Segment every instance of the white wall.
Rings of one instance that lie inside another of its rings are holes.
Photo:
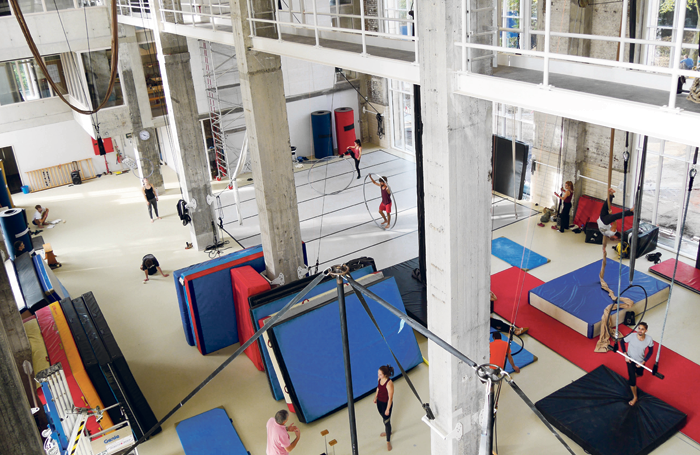
[[[35,128],[44,125],[53,123],[69,121],[72,117],[72,110],[57,97],[17,103],[8,105],[0,106],[0,134],[13,131],[17,131],[30,128]]]
[[[101,173],[105,172],[104,157],[95,156],[91,138],[77,122],[71,120],[69,121],[0,134],[0,147],[12,146],[20,173],[24,184],[28,184],[26,173],[30,171],[70,162],[76,160],[91,158],[96,172]],[[107,155],[110,167],[114,165],[115,154],[111,153]]]
[[[335,83],[335,68],[331,66],[320,65],[301,60],[285,57],[281,58],[284,81],[285,96],[289,97],[304,94],[316,91],[331,89]]]
[[[358,100],[357,93],[352,89],[350,89],[329,95],[325,95],[313,98],[296,101],[287,104],[288,123],[289,123],[291,145],[297,147],[297,156],[313,156],[313,145],[311,125],[311,113],[318,110],[333,110],[340,107],[350,107],[354,110],[356,137],[360,137],[360,130],[358,104]],[[334,148],[337,148],[335,136],[335,125],[334,116],[332,115],[332,122],[333,140]]]

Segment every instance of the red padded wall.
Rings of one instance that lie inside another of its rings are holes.
[[[349,147],[353,146],[356,138],[356,135],[354,127],[354,112],[352,108],[346,107],[334,109],[337,146],[338,153],[339,155],[345,152]]]

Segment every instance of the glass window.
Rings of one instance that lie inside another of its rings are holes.
[[[87,81],[88,89],[93,108],[98,107],[104,98],[109,86],[111,71],[111,49],[108,49],[82,54],[84,68]],[[119,75],[117,72],[117,78],[112,91],[108,98],[108,103],[103,107],[113,107],[123,105],[124,103],[122,92],[119,80]]]
[[[6,105],[26,101],[36,100],[56,96],[50,86],[46,77],[41,69],[34,59],[22,59],[22,60],[0,63],[0,105]],[[64,76],[62,67],[54,62],[57,58],[60,64],[60,57],[56,56],[44,57],[49,71],[56,81],[60,81],[64,80]],[[65,89],[65,85],[61,86]]]
[[[11,15],[11,10],[9,4],[9,0],[0,0],[0,17],[4,16],[8,16]]]
[[[414,153],[413,103],[413,85],[402,81],[390,80],[391,119],[392,137],[392,146],[397,149],[410,153]]]

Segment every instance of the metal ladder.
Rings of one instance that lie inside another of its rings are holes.
[[[207,102],[214,146],[217,174],[216,179],[220,181],[229,177],[229,165],[226,150],[226,141],[225,133],[222,127],[221,102],[218,89],[217,82],[216,68],[210,42],[202,40],[200,40],[200,52],[202,61],[206,90]]]

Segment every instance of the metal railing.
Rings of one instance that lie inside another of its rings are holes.
[[[151,7],[149,1],[153,0],[117,0],[117,15],[128,16],[146,19],[151,19]]]
[[[165,23],[170,23],[186,25],[197,27],[202,27],[214,30],[222,30],[230,32],[232,28],[230,4],[228,0],[203,0],[181,1],[160,0],[161,21]]]
[[[675,109],[676,103],[678,78],[681,76],[692,77],[700,76],[697,71],[680,69],[681,49],[697,49],[697,44],[683,44],[683,25],[674,25],[672,40],[667,41],[626,37],[626,21],[622,21],[621,37],[551,31],[551,7],[546,7],[544,26],[544,30],[532,29],[529,14],[530,0],[520,0],[526,6],[522,9],[519,18],[520,27],[494,27],[499,36],[510,34],[518,34],[518,47],[508,47],[509,41],[505,38],[491,45],[471,42],[470,37],[473,36],[468,27],[471,12],[466,6],[468,0],[463,0],[463,11],[461,40],[454,43],[462,52],[462,72],[467,73],[472,71],[470,65],[473,60],[469,55],[472,50],[488,51],[502,54],[541,58],[543,67],[542,86],[549,87],[550,71],[550,64],[552,60],[577,63],[583,63],[613,68],[620,68],[664,75],[670,75],[668,109]],[[620,44],[613,59],[594,58],[562,53],[552,51],[551,38],[561,38],[611,42]],[[644,46],[668,47],[670,56],[669,66],[665,67],[636,63],[624,62],[625,44]],[[674,24],[684,24],[687,0],[677,0]],[[543,37],[543,50],[530,49],[531,36]],[[508,19],[500,13],[501,0],[494,0],[498,19]],[[623,0],[623,16],[625,18],[629,0]]]
[[[19,0],[19,6],[24,16],[28,16],[34,14],[46,13],[65,10],[104,5],[103,0],[28,0]],[[11,17],[15,15],[12,5],[8,4],[10,9]]]

